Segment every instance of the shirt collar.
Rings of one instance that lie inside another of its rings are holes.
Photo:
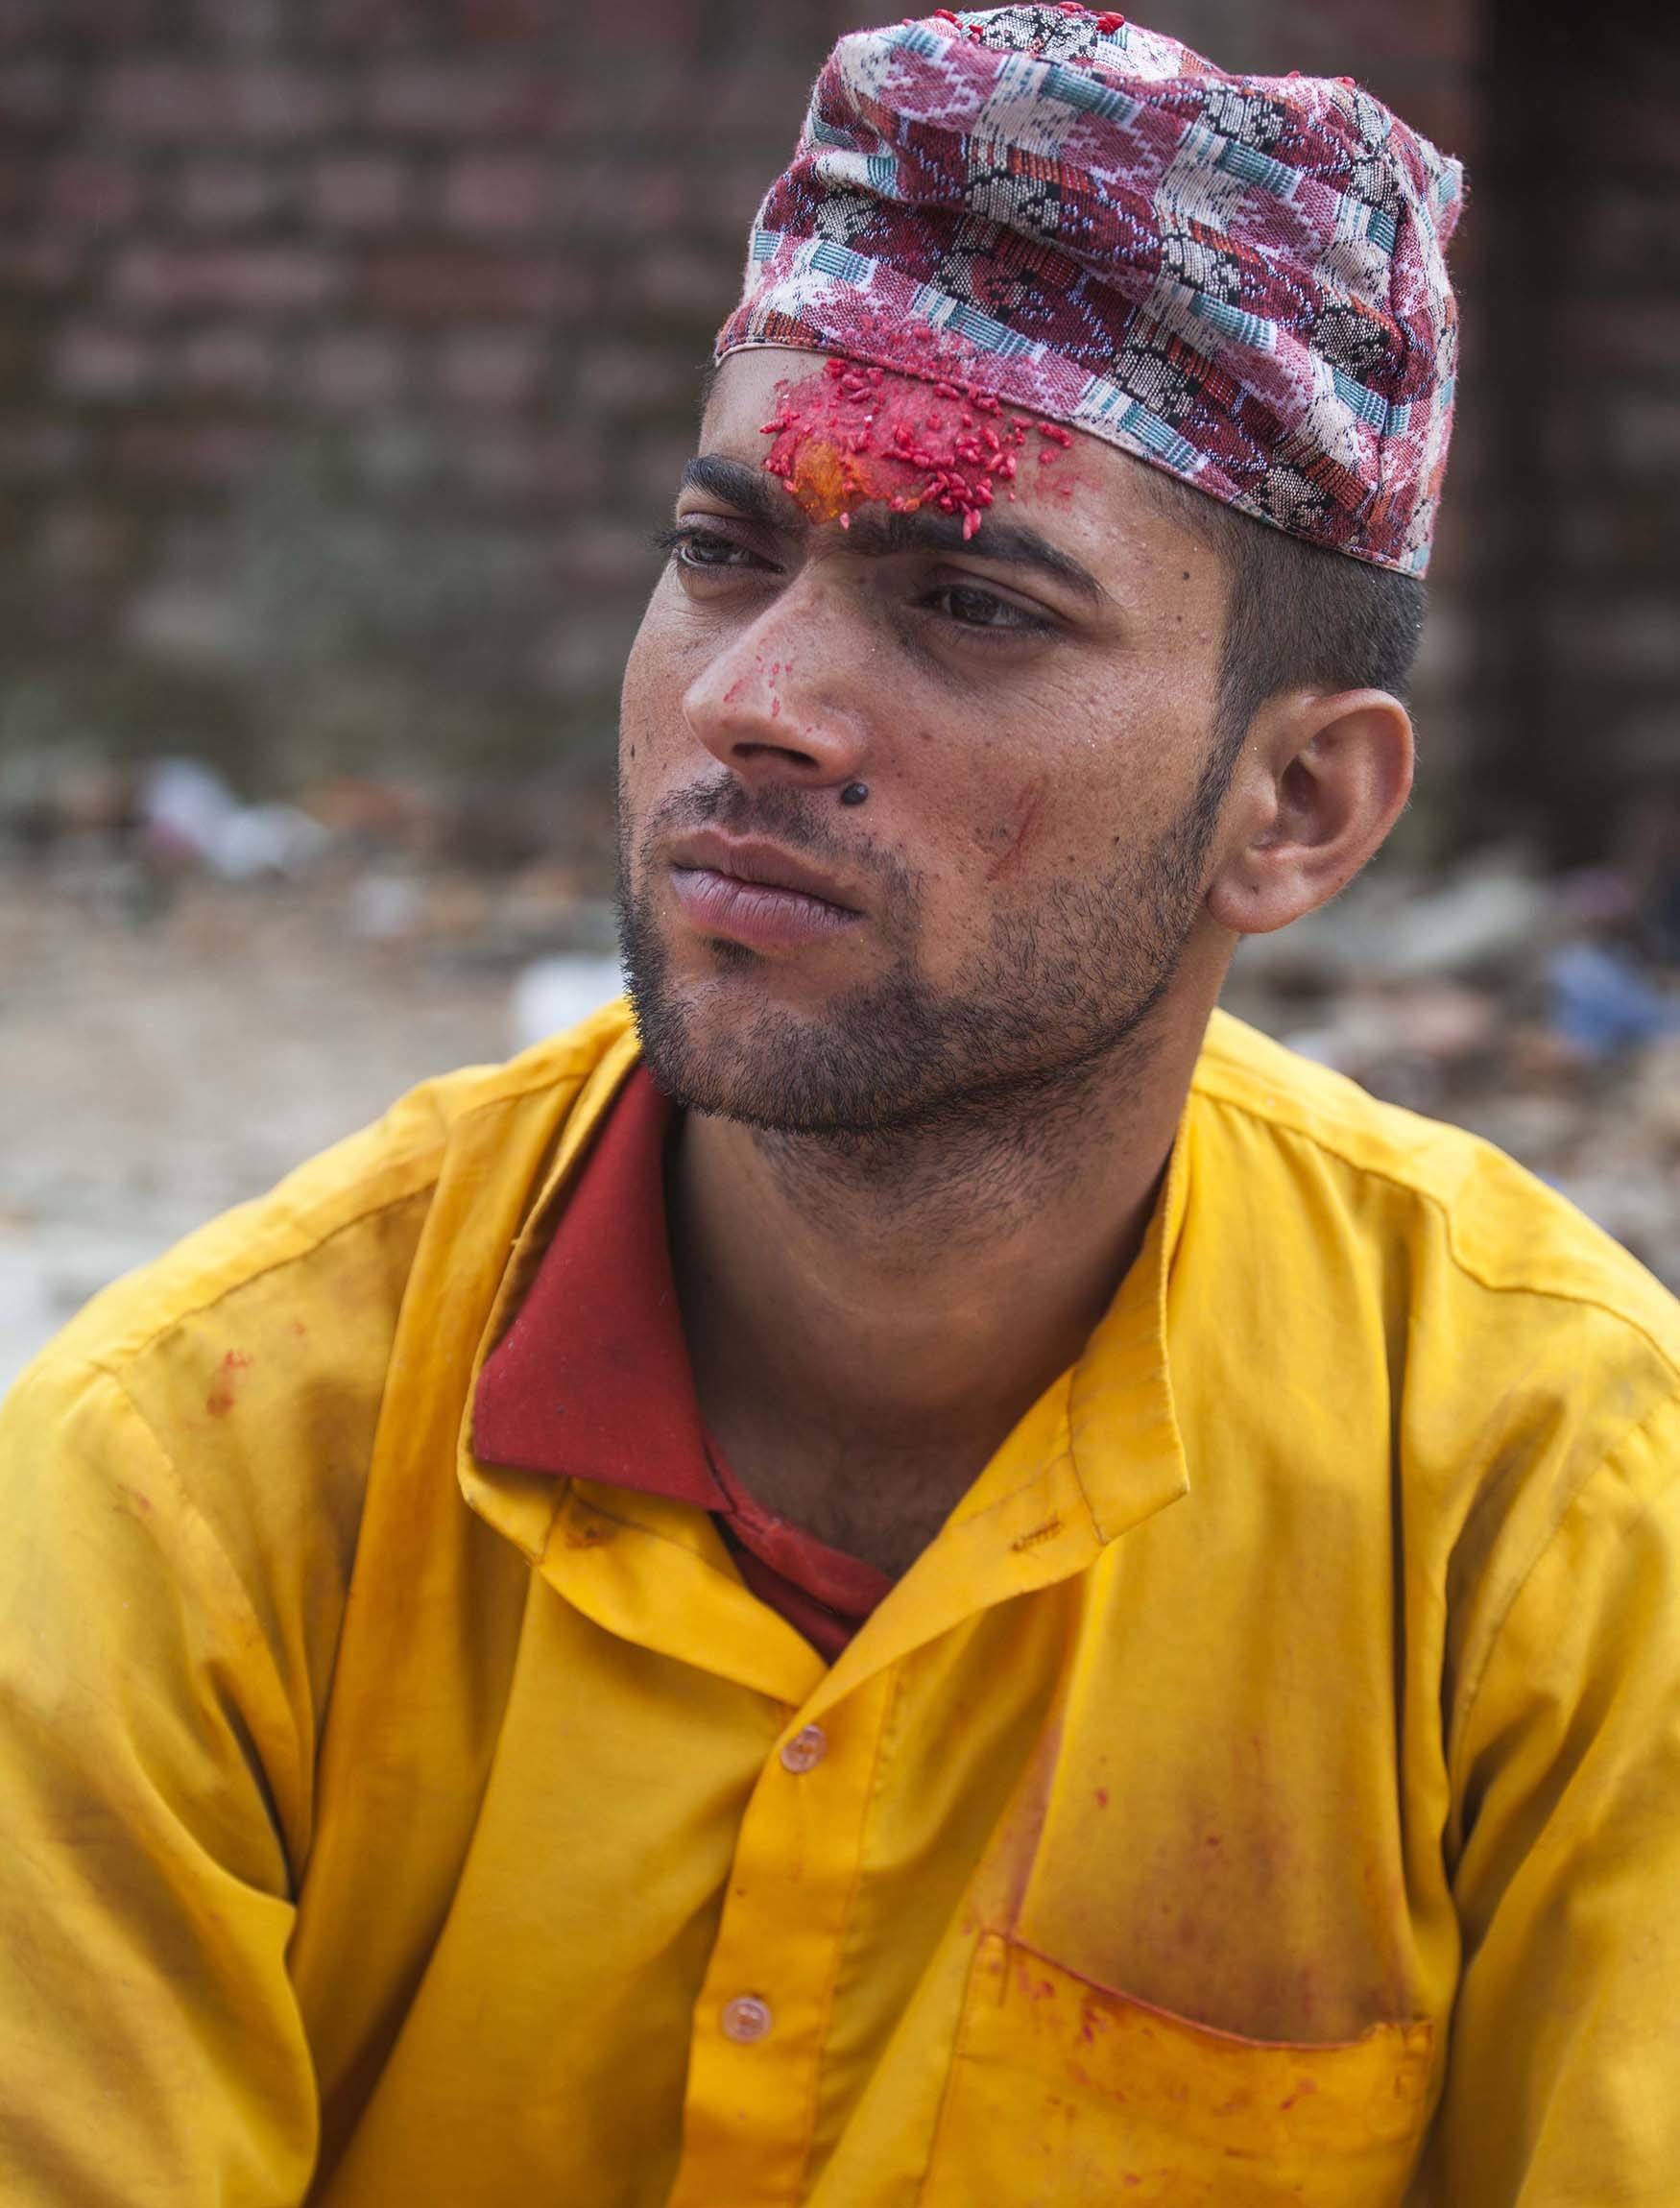
[[[1087,1498],[1098,1537],[1106,1544],[1155,1509],[1188,1492],[1188,1476],[1172,1383],[1168,1351],[1169,1297],[1174,1260],[1184,1232],[1189,1193],[1189,1110],[1186,1105],[1140,1250],[1068,1379],[1068,1442],[1074,1472]]]
[[[553,1236],[511,1325],[482,1369],[473,1406],[473,1447],[481,1461],[642,1490],[710,1510],[728,1509],[730,1500],[711,1468],[691,1378],[668,1252],[661,1164],[675,1112],[639,1065],[615,1097],[554,1229]]]
[[[634,1033],[624,1032],[608,1050],[575,1104],[545,1184],[513,1252],[491,1325],[474,1404],[472,1452],[480,1467],[511,1464],[648,1492],[716,1512],[729,1506],[708,1458],[670,1273],[660,1176],[643,1172],[632,1188],[627,1170],[651,1140],[662,1143],[670,1109],[638,1061]],[[1175,1256],[1193,1211],[1192,1105],[1186,1108],[1140,1250],[1078,1361],[1029,1409],[953,1512],[948,1532],[1008,1551],[1004,1578],[1020,1587],[1055,1578],[1187,1492],[1189,1482],[1167,1358],[1169,1294]],[[649,1404],[659,1464],[628,1447],[622,1420],[624,1386],[644,1387],[642,1367],[622,1382],[627,1342],[647,1339],[648,1310],[639,1298],[650,1251],[657,1251],[665,1289],[653,1316],[664,1339],[676,1345],[680,1389],[660,1388]],[[503,1401],[484,1400],[492,1367],[514,1340],[544,1343],[545,1357],[515,1352]],[[557,1368],[540,1322],[566,1303],[566,1333],[580,1351]],[[604,1274],[593,1256],[608,1212],[624,1261]],[[516,1401],[542,1448],[505,1454],[516,1440],[507,1422]],[[588,1236],[566,1233],[575,1204],[598,1200],[602,1211]],[[1071,1532],[1063,1504],[1084,1521],[1089,1545],[1044,1536],[1052,1520]],[[599,1154],[615,1165],[607,1179],[583,1170]],[[552,1307],[536,1308],[534,1297],[553,1271]],[[547,1262],[564,1235],[563,1271]],[[613,1378],[591,1386],[591,1370]]]

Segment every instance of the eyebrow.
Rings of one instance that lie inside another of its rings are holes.
[[[1001,566],[1035,570],[1063,584],[1094,607],[1108,603],[1109,594],[1091,570],[1028,526],[989,513],[976,536],[964,540],[962,516],[926,509],[905,514],[876,506],[859,511],[852,516],[846,549],[868,557],[918,552],[958,552]],[[789,528],[788,500],[779,494],[761,469],[718,454],[702,454],[685,463],[681,488],[700,490],[736,509],[743,516],[772,528]]]

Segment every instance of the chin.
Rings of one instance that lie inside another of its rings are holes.
[[[775,979],[765,962],[736,945],[719,945],[706,975],[629,972],[630,996],[645,1061],[658,1086],[682,1108],[767,1128],[802,1123],[795,1093],[807,1086],[810,1061],[826,1056],[821,1022],[776,1000],[768,985]]]

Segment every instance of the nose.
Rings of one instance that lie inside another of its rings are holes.
[[[684,696],[684,712],[697,738],[742,781],[754,786],[776,784],[815,792],[844,787],[863,771],[870,746],[867,714],[846,692],[850,688],[833,656],[844,648],[823,635],[824,624],[812,606],[800,618],[784,602],[733,639],[691,684]]]

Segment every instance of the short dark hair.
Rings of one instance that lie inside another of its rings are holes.
[[[1255,714],[1267,700],[1284,690],[1309,686],[1338,689],[1379,688],[1405,703],[1428,600],[1422,580],[1292,537],[1155,468],[1144,468],[1151,494],[1161,509],[1216,553],[1227,581],[1227,609],[1218,671],[1215,751],[1234,761]]]

